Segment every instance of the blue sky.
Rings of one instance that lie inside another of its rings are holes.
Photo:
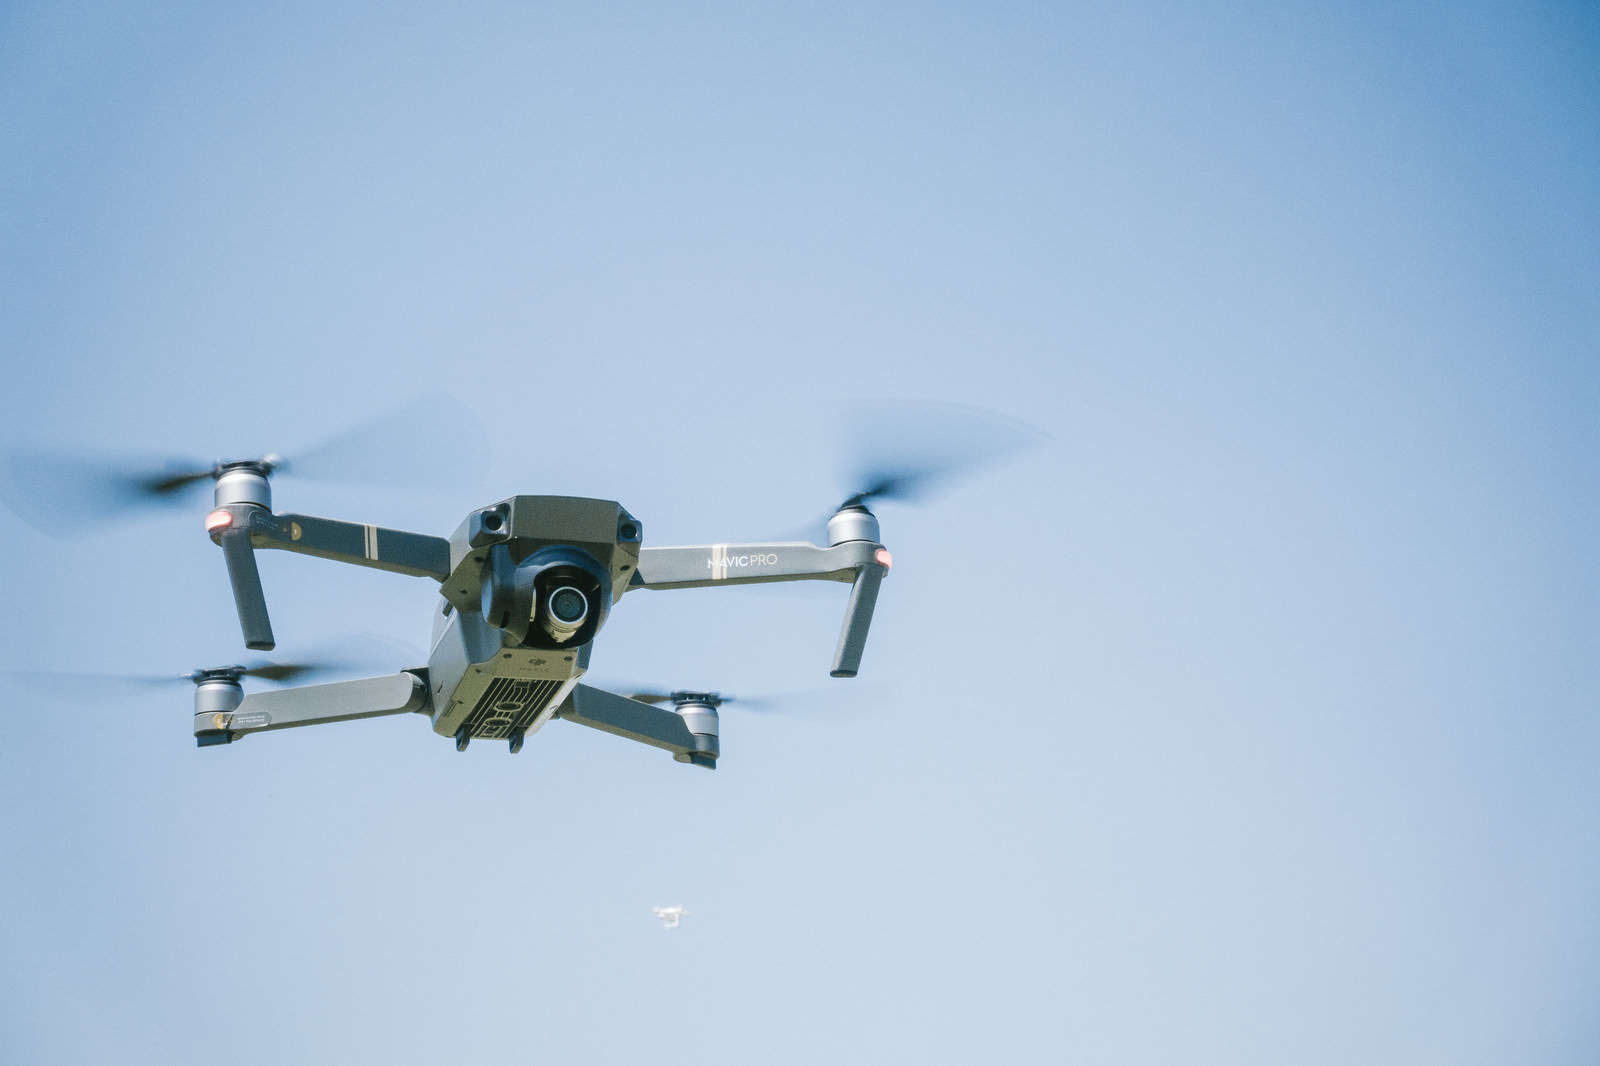
[[[11,720],[0,753],[0,1059],[31,1062],[558,1061],[1591,1062],[1600,1037],[1592,1007],[1600,965],[1595,532],[1600,24],[1582,5],[702,5],[319,6],[12,4],[0,11],[0,415],[7,448],[218,457],[301,448],[393,406],[444,391],[474,411],[492,449],[420,493],[282,480],[279,508],[447,534],[470,508],[519,491],[617,498],[658,545],[786,535],[844,495],[852,413],[882,400],[968,404],[1040,427],[1049,442],[918,507],[880,510],[894,559],[855,698],[826,677],[844,591],[630,593],[596,643],[593,678],[749,692],[822,688],[813,716],[726,715],[716,773],[556,722],[514,758],[487,744],[459,755],[418,718],[337,725],[196,751],[185,692],[105,703],[5,682]],[[221,559],[200,528],[204,507],[54,539],[0,510],[13,608],[0,625],[10,669],[185,670],[242,654]],[[422,656],[433,602],[428,583],[273,554],[261,564],[283,656],[309,655],[355,633]],[[675,902],[693,913],[668,935],[648,909]]]

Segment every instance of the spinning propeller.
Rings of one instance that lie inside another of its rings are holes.
[[[188,506],[197,501],[201,484],[217,481],[230,471],[253,473],[265,478],[285,474],[304,479],[405,489],[447,484],[484,471],[489,448],[487,435],[475,416],[455,399],[443,396],[400,406],[286,458],[271,453],[249,458],[205,462],[192,459],[140,460],[124,456],[100,457],[23,450],[0,456],[0,498],[18,515],[47,534],[66,536],[98,529],[105,521],[127,519],[144,512]]]
[[[1039,442],[1045,435],[1025,423],[983,410],[961,406],[925,403],[901,403],[862,407],[850,437],[855,459],[852,482],[855,488],[840,507],[866,506],[872,500],[917,502],[951,478],[1000,460]]]
[[[862,406],[846,432],[850,491],[832,514],[829,542],[848,535],[877,537],[876,524],[861,526],[860,514],[870,516],[875,501],[921,503],[962,475],[1001,460],[1039,443],[1046,435],[1027,424],[986,411],[955,405],[905,402]],[[841,529],[834,521],[847,521]]]
[[[672,702],[675,706],[691,703],[697,703],[716,708],[728,703],[741,702],[753,709],[761,704],[759,700],[741,700],[735,696],[716,693],[687,690],[677,690],[667,693],[650,691],[626,693],[627,697],[642,703],[653,704]]]
[[[362,662],[341,659],[313,662],[281,663],[264,660],[207,668],[199,668],[183,674],[110,674],[68,671],[7,671],[6,674],[31,688],[70,700],[77,699],[98,700],[136,694],[153,688],[191,683],[197,686],[210,681],[229,682],[236,686],[242,678],[248,677],[279,684],[335,673],[356,671],[364,667]]]
[[[446,483],[484,472],[489,443],[480,422],[459,402],[443,396],[395,408],[349,431],[303,451],[292,462],[276,454],[208,463],[180,459],[162,465],[35,453],[16,453],[0,458],[0,495],[20,516],[45,532],[60,536],[99,528],[104,522],[154,508],[188,505],[201,483],[214,482],[214,510],[206,523],[207,530],[222,548],[246,646],[253,650],[273,650],[275,642],[255,559],[249,520],[272,512],[270,479],[279,472],[312,479],[404,487]]]
[[[651,691],[627,691],[627,686],[620,686],[628,698],[647,704],[671,703],[678,709],[695,703],[714,709],[734,703],[742,710],[763,714],[776,713],[787,715],[813,715],[824,709],[825,705],[837,703],[842,695],[841,689],[810,689],[753,696],[739,696],[695,690]],[[875,686],[852,685],[848,687],[848,703],[859,704],[862,698],[874,695],[879,689]]]

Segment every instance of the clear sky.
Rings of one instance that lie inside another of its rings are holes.
[[[712,774],[604,734],[555,722],[515,757],[488,743],[459,754],[417,717],[290,731],[197,751],[187,691],[108,701],[0,682],[0,1061],[37,1063],[556,1062],[1592,1063],[1600,1049],[1600,757],[1596,478],[1600,439],[1600,18],[1585,4],[755,5],[0,4],[0,427],[6,448],[221,457],[300,448],[395,405],[445,391],[477,413],[493,450],[417,493],[280,480],[279,508],[447,534],[470,508],[516,492],[617,498],[658,545],[783,536],[842,497],[850,412],[883,399],[964,403],[1039,426],[1049,443],[918,508],[881,508],[894,559],[859,683],[826,678],[845,591],[629,593],[595,645],[593,679],[750,692],[821,688],[812,716],[724,715],[722,765]],[[8,579],[1,667],[177,672],[243,655],[221,557],[200,528],[205,505],[174,514],[53,538],[0,511]],[[422,661],[432,583],[272,553],[261,564],[285,659],[361,634],[396,643],[393,668]],[[649,911],[673,903],[691,912],[670,934]]]

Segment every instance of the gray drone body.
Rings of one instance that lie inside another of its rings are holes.
[[[505,740],[513,752],[552,718],[561,718],[666,749],[680,761],[713,768],[718,757],[718,695],[683,691],[646,702],[581,684],[595,639],[623,594],[635,589],[671,589],[801,580],[837,581],[853,586],[831,672],[834,677],[855,677],[889,554],[878,541],[878,522],[860,501],[850,501],[829,521],[829,546],[788,542],[646,548],[641,523],[614,501],[558,496],[517,496],[472,512],[449,539],[271,510],[270,459],[218,466],[214,508],[206,528],[224,551],[245,641],[253,649],[271,649],[275,645],[253,552],[278,549],[435,580],[442,591],[427,664],[386,677],[243,694],[238,667],[197,672],[195,735],[202,747],[229,743],[251,733],[318,723],[409,713],[427,714],[436,733],[453,738],[461,750],[474,738]]]

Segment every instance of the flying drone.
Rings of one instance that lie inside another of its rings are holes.
[[[663,921],[663,928],[667,930],[678,928],[681,922],[682,917],[689,913],[686,908],[680,905],[664,907],[652,907],[651,909],[655,916]]]
[[[853,679],[859,670],[881,584],[892,564],[870,501],[909,497],[918,481],[949,467],[879,471],[840,504],[826,523],[826,545],[795,541],[648,547],[642,522],[616,501],[554,495],[517,495],[474,509],[448,537],[273,510],[272,475],[298,469],[274,454],[121,477],[116,483],[126,499],[171,502],[209,479],[214,500],[203,527],[223,554],[245,645],[266,652],[277,646],[255,555],[260,550],[280,550],[437,582],[439,591],[427,664],[382,676],[245,693],[244,677],[287,682],[309,667],[288,664],[232,665],[194,671],[194,734],[200,747],[222,746],[265,731],[393,715],[422,714],[462,752],[474,740],[503,740],[513,754],[554,717],[664,749],[681,762],[714,769],[719,755],[719,707],[732,699],[714,692],[617,693],[584,684],[595,640],[626,593],[802,581],[835,581],[851,588],[829,675]]]

